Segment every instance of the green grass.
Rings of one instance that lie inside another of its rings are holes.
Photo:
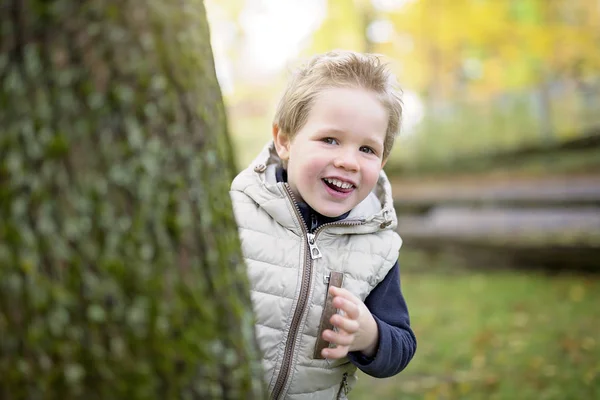
[[[479,272],[463,268],[453,260],[435,259],[419,253],[403,250],[401,261],[403,290],[411,312],[411,321],[418,339],[418,349],[415,357],[405,371],[393,378],[379,380],[361,374],[357,385],[351,393],[352,400],[369,399],[590,399],[600,398],[600,276],[587,276],[530,274],[514,271]]]

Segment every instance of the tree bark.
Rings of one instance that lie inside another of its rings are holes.
[[[6,0],[0,6],[0,339],[0,398],[7,399],[118,399],[175,398],[234,399],[263,397],[262,373],[254,333],[249,290],[228,191],[235,170],[222,98],[216,78],[205,11],[201,0],[162,1],[104,0]]]

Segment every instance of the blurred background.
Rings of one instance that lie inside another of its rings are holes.
[[[600,0],[206,0],[218,75],[228,107],[229,127],[236,149],[238,168],[244,168],[269,139],[275,107],[290,71],[312,54],[340,48],[384,54],[402,86],[405,109],[403,128],[386,168],[392,182],[404,245],[400,257],[403,287],[419,343],[417,354],[405,371],[393,379],[377,380],[361,375],[352,399],[600,399],[600,166]]]

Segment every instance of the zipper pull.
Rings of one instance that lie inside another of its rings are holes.
[[[307,239],[309,247],[311,258],[312,260],[317,259],[322,257],[321,253],[319,249],[316,244],[315,237],[315,235],[311,233],[307,233]]]

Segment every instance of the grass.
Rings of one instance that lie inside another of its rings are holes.
[[[380,380],[361,374],[357,385],[350,395],[353,400],[370,399],[589,399],[600,398],[600,280],[597,276],[556,275],[552,276],[514,271],[479,272],[463,268],[453,260],[436,258],[420,253],[403,250],[401,261],[403,290],[411,312],[411,321],[418,339],[417,354],[409,366],[396,377]]]

